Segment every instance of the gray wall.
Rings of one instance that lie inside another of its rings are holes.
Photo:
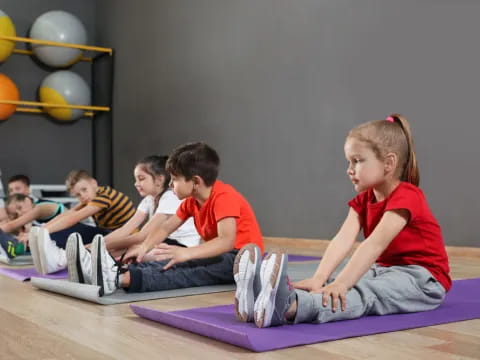
[[[104,0],[97,3],[97,39],[99,44],[116,48],[114,143],[114,178],[117,187],[133,195],[132,166],[137,159],[151,153],[167,153],[174,147],[189,140],[205,140],[218,149],[223,161],[221,177],[245,194],[254,207],[265,235],[319,238],[331,238],[348,211],[346,201],[355,195],[347,178],[343,149],[344,138],[351,126],[368,120],[384,118],[390,112],[401,112],[410,119],[417,146],[423,188],[442,227],[448,244],[479,246],[477,226],[480,204],[476,190],[479,176],[477,140],[480,124],[476,117],[479,94],[478,45],[480,3],[472,1],[406,0],[241,0],[166,0],[150,1]]]
[[[85,118],[71,124],[60,124],[45,115],[15,113],[6,121],[0,123],[0,164],[5,182],[11,175],[22,173],[29,175],[34,183],[64,183],[66,175],[72,168],[84,168],[90,171],[92,166],[91,137],[91,118]],[[64,10],[76,15],[83,23],[87,30],[89,44],[93,43],[95,38],[95,0],[70,1],[66,0],[1,0],[0,9],[9,15],[16,27],[17,36],[25,37],[36,18],[45,12],[52,10]],[[43,67],[34,62],[30,56],[13,54],[0,66],[0,72],[10,77],[16,84],[19,89],[22,100],[37,100],[37,90],[41,82],[52,70]],[[90,80],[90,64],[83,62],[73,66],[71,70],[81,75],[89,84]],[[17,43],[16,47],[25,49],[25,43]]]

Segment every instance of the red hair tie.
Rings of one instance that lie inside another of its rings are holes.
[[[393,123],[395,122],[395,120],[392,116],[388,116],[385,120]]]

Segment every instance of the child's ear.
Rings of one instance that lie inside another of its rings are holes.
[[[163,174],[156,176],[154,179],[156,184],[164,184],[165,182],[165,176]]]
[[[197,175],[194,175],[192,178],[193,184],[197,186],[203,183],[203,181],[201,177]]]
[[[98,184],[97,180],[92,178],[91,181],[92,186],[93,186],[97,187],[98,185]]]
[[[397,166],[398,162],[398,158],[397,154],[393,153],[388,153],[385,158],[385,169],[387,172],[391,172],[395,170]]]

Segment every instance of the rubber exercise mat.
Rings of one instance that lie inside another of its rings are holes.
[[[195,295],[211,293],[231,291],[235,290],[235,285],[231,284],[196,287],[180,289],[140,293],[128,293],[122,290],[118,290],[113,294],[105,296],[99,296],[99,287],[92,285],[73,283],[66,280],[56,280],[32,277],[31,281],[32,285],[40,289],[65,295],[100,304],[107,305],[157,299]],[[292,263],[289,267],[289,274],[293,280],[299,280],[311,276],[317,267],[316,263],[299,262],[301,263]]]
[[[236,319],[233,305],[228,305],[169,312],[164,312],[137,305],[130,305],[133,311],[138,315],[147,319],[202,335],[254,351],[260,352],[302,345],[348,338],[402,330],[480,318],[480,278],[455,281],[443,304],[435,310],[415,313],[364,317],[357,319],[321,324],[305,324],[289,325],[260,329],[252,323],[243,323]]]
[[[68,278],[68,273],[66,269],[55,273],[44,275],[39,274],[35,269],[36,268],[0,268],[0,273],[7,276],[17,280],[23,281],[27,281],[34,277],[38,277],[50,279],[63,279]]]

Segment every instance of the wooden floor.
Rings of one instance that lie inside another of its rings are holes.
[[[0,359],[202,359],[290,359],[294,358],[339,359],[480,359],[480,320],[465,321],[430,327],[336,341],[262,353],[256,353],[183,331],[138,318],[129,309],[128,304],[102,306],[34,289],[29,283],[23,283],[0,275],[0,324],[1,328],[0,349]],[[149,301],[140,303],[162,310],[175,310],[232,303],[233,292],[195,296]],[[449,248],[453,279],[480,277],[480,249]],[[288,250],[292,253],[307,255],[321,255],[326,245],[325,241],[317,241],[282,239],[266,239],[267,248],[280,247]]]

